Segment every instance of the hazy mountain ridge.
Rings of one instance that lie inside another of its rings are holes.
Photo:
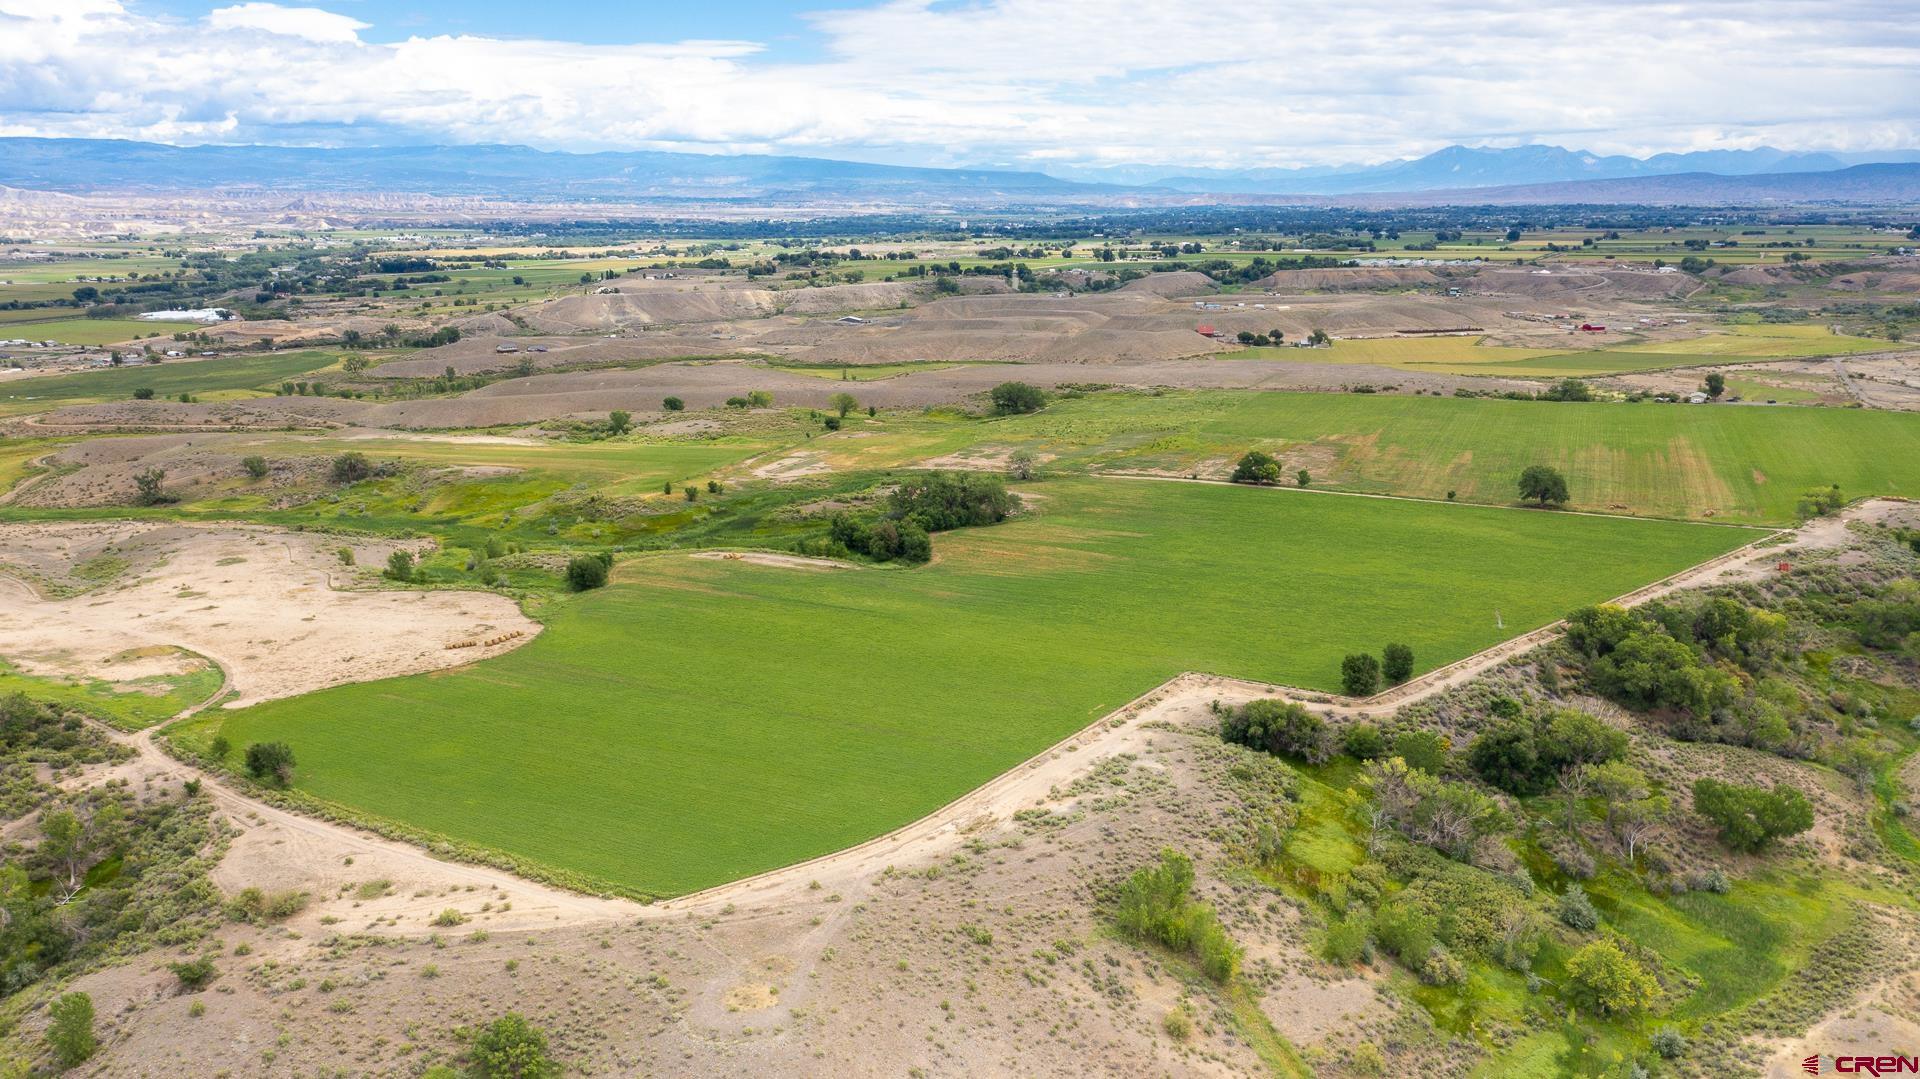
[[[1920,202],[1920,151],[1889,151],[1892,163],[1856,164],[1845,155],[1767,149],[1656,155],[1650,158],[1603,157],[1543,145],[1488,151],[1454,146],[1415,160],[1357,169],[1271,169],[1166,178],[1152,185],[1120,183],[1134,167],[1095,170],[1107,183],[1009,169],[912,167],[775,155],[707,155],[652,151],[577,154],[498,145],[336,149],[268,146],[176,146],[128,141],[0,138],[0,187],[61,193],[270,191],[290,194],[416,194],[530,202],[896,204],[990,207],[1172,205],[1201,203],[1407,205],[1573,202],[1729,203],[1789,201]]]
[[[1137,184],[1198,193],[1259,193],[1346,194],[1423,191],[1706,173],[1729,176],[1835,171],[1859,164],[1920,162],[1920,151],[1890,151],[1879,155],[1791,151],[1767,148],[1658,154],[1644,159],[1621,155],[1604,156],[1552,146],[1533,145],[1507,149],[1476,149],[1453,145],[1420,158],[1359,167],[1331,166],[1237,170],[1190,170],[1175,174],[1163,167],[1127,166],[1098,170],[1065,170],[1060,174],[1073,179]]]
[[[772,155],[709,155],[648,151],[577,154],[498,145],[339,149],[265,146],[176,146],[117,140],[0,138],[0,185],[74,192],[120,189],[203,189],[269,185],[306,191],[418,191],[444,195],[579,199],[746,198],[817,194],[869,197],[901,194],[1023,197],[1113,193],[1119,188],[1059,179],[1042,173],[1005,170],[921,168]]]

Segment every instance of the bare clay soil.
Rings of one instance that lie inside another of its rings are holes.
[[[518,647],[541,630],[510,599],[489,593],[373,589],[393,543],[345,539],[246,526],[199,527],[150,523],[90,522],[0,525],[0,640],[8,657],[23,657],[54,672],[91,677],[107,676],[110,658],[131,649],[162,645],[183,647],[215,661],[226,673],[235,706],[289,696],[333,685],[458,666]],[[121,561],[126,567],[97,583],[75,576],[75,567],[88,563],[112,568]],[[27,583],[65,583],[61,591],[90,584],[90,590],[62,599],[48,598]],[[515,634],[503,643],[448,649],[446,645]],[[349,566],[337,554],[345,546],[355,555]]]

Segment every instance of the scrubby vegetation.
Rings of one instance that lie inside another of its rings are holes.
[[[1158,863],[1139,869],[1119,885],[1112,905],[1114,926],[1132,939],[1157,943],[1179,953],[1192,955],[1206,975],[1217,983],[1229,983],[1239,971],[1242,951],[1227,937],[1211,907],[1190,898],[1195,874],[1190,858],[1173,850],[1162,850]]]
[[[0,998],[98,961],[156,945],[195,941],[219,922],[219,897],[206,875],[221,842],[206,798],[190,792],[176,797],[142,797],[119,783],[64,790],[49,787],[13,792],[12,816],[31,819],[0,869]],[[0,699],[0,753],[9,772],[22,762],[54,763],[64,768],[114,759],[124,755],[87,730],[22,697]]]
[[[928,562],[932,553],[931,533],[1002,522],[1013,512],[1015,502],[1002,477],[988,473],[942,471],[912,477],[895,486],[878,515],[867,516],[844,512],[834,515],[829,532],[829,546],[808,548],[810,553],[863,555],[876,561]]]
[[[1302,707],[1267,700],[1218,709],[1222,739],[1278,756],[1300,775],[1299,811],[1253,829],[1243,848],[1249,869],[1304,904],[1314,920],[1313,951],[1334,968],[1389,961],[1410,979],[1410,995],[1456,1045],[1476,1044],[1489,1074],[1533,1073],[1549,1045],[1587,1045],[1586,1055],[1556,1058],[1550,1072],[1600,1076],[1755,1070],[1755,1036],[1795,1035],[1863,990],[1873,976],[1874,906],[1902,911],[1920,859],[1889,772],[1920,744],[1920,658],[1909,649],[1914,554],[1904,537],[1883,531],[1866,539],[1872,557],[1855,565],[1816,561],[1768,584],[1683,594],[1633,610],[1599,607],[1573,612],[1567,637],[1504,670],[1378,722],[1329,723]],[[1800,836],[1836,806],[1813,796],[1827,767],[1850,781],[1840,788],[1866,807],[1845,824],[1847,860],[1834,867]]]

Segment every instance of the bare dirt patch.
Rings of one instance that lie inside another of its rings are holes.
[[[812,571],[842,570],[856,568],[854,564],[840,561],[760,551],[703,551],[690,556],[698,559],[733,561],[771,567]]]
[[[64,674],[112,678],[114,656],[159,644],[186,648],[221,665],[238,706],[340,684],[462,665],[518,647],[541,629],[510,600],[489,593],[347,590],[370,587],[376,568],[396,545],[241,526],[206,528],[126,522],[0,525],[0,542],[15,560],[36,567],[0,579],[0,633],[8,652],[62,657],[56,664]],[[110,580],[69,598],[48,598],[25,583],[73,582],[72,570],[110,551],[127,566]],[[448,644],[515,633],[521,635],[493,646],[447,649]],[[356,567],[343,564],[336,551],[346,545],[354,551]]]

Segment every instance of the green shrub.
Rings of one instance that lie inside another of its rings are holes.
[[[56,1060],[63,1069],[75,1067],[92,1056],[98,1047],[94,1026],[94,1007],[89,996],[82,992],[72,992],[57,998],[49,1007],[50,1020],[45,1036]]]
[[[256,479],[264,478],[269,473],[269,464],[263,456],[257,455],[250,455],[242,459],[242,467],[251,478]]]
[[[663,399],[662,404],[663,410],[671,412],[678,412],[684,410],[685,404],[683,400],[676,396],[669,396]]]
[[[292,890],[268,893],[257,887],[248,887],[235,894],[226,904],[226,913],[233,920],[261,924],[284,919],[304,909],[310,899],[306,892]]]
[[[164,470],[157,468],[149,468],[135,474],[136,496],[136,503],[143,506],[159,506],[176,500],[172,497],[166,494],[162,486],[166,474]]]
[[[560,1074],[561,1068],[548,1054],[547,1037],[518,1013],[510,1012],[485,1028],[475,1037],[470,1055],[476,1073],[484,1079],[546,1079]]]
[[[1559,919],[1565,925],[1578,931],[1590,932],[1599,925],[1599,915],[1585,891],[1578,883],[1570,885],[1559,901],[1556,912]]]
[[[1760,852],[1778,838],[1798,834],[1811,828],[1814,822],[1812,809],[1805,796],[1797,790],[1783,786],[1772,789],[1721,782],[1704,777],[1693,784],[1694,809],[1717,826],[1722,842],[1733,849],[1746,852]]]
[[[1258,699],[1228,710],[1222,716],[1220,732],[1223,740],[1276,754],[1295,757],[1321,764],[1333,755],[1333,740],[1324,720],[1297,703],[1268,699]]]
[[[568,561],[565,572],[566,584],[571,591],[581,592],[603,587],[607,582],[613,558],[610,553],[602,552],[595,554],[576,555]],[[690,496],[694,488],[687,487]]]
[[[249,775],[258,780],[274,783],[283,786],[290,782],[293,776],[296,762],[293,752],[287,744],[282,742],[265,742],[249,744],[245,754],[245,766]]]
[[[1445,771],[1448,754],[1447,743],[1443,736],[1431,731],[1421,730],[1400,732],[1392,741],[1391,756],[1401,758],[1409,767],[1418,769],[1432,775],[1439,775]]]
[[[1660,1028],[1651,1036],[1651,1046],[1662,1059],[1675,1059],[1686,1053],[1687,1041],[1678,1029],[1669,1026]]]
[[[1659,984],[1653,975],[1627,954],[1612,940],[1603,939],[1587,944],[1567,959],[1566,968],[1569,989],[1576,999],[1605,1013],[1615,1014],[1639,1011],[1650,1006],[1659,995]]]
[[[1436,944],[1427,954],[1416,972],[1424,984],[1440,986],[1462,984],[1466,979],[1466,967],[1443,945]]]
[[[1349,914],[1348,916],[1331,920],[1326,930],[1320,952],[1322,958],[1331,963],[1344,966],[1357,962],[1365,956],[1370,938],[1368,922],[1364,914]]]
[[[388,554],[387,567],[383,575],[389,579],[403,583],[412,581],[416,575],[414,555],[405,549],[397,549]]]
[[[1357,723],[1346,728],[1341,737],[1342,750],[1348,755],[1362,761],[1375,759],[1384,756],[1387,750],[1386,739],[1377,726],[1366,723]]]
[[[1373,930],[1382,947],[1415,973],[1419,972],[1437,944],[1437,920],[1407,903],[1395,902],[1383,906],[1373,918]]]
[[[330,474],[333,483],[341,485],[349,485],[363,480],[372,475],[373,469],[367,457],[358,451],[348,451],[335,457],[331,463]]]
[[[1159,863],[1141,868],[1120,885],[1113,909],[1113,921],[1123,933],[1137,940],[1153,940],[1175,951],[1192,955],[1210,978],[1222,984],[1232,981],[1238,971],[1242,951],[1228,939],[1211,907],[1189,899],[1194,874],[1191,859],[1167,848],[1161,852]]]
[[[1038,411],[1046,402],[1046,395],[1038,388],[1022,382],[1010,381],[994,386],[990,392],[990,397],[996,412],[1002,414],[1018,414]]]
[[[1185,1042],[1192,1036],[1193,1024],[1184,1007],[1177,1006],[1168,1011],[1163,1020],[1163,1027],[1166,1033],[1176,1041]]]
[[[205,987],[216,975],[217,971],[210,957],[201,956],[194,959],[170,964],[169,969],[176,977],[181,987],[189,991],[196,991]]]

